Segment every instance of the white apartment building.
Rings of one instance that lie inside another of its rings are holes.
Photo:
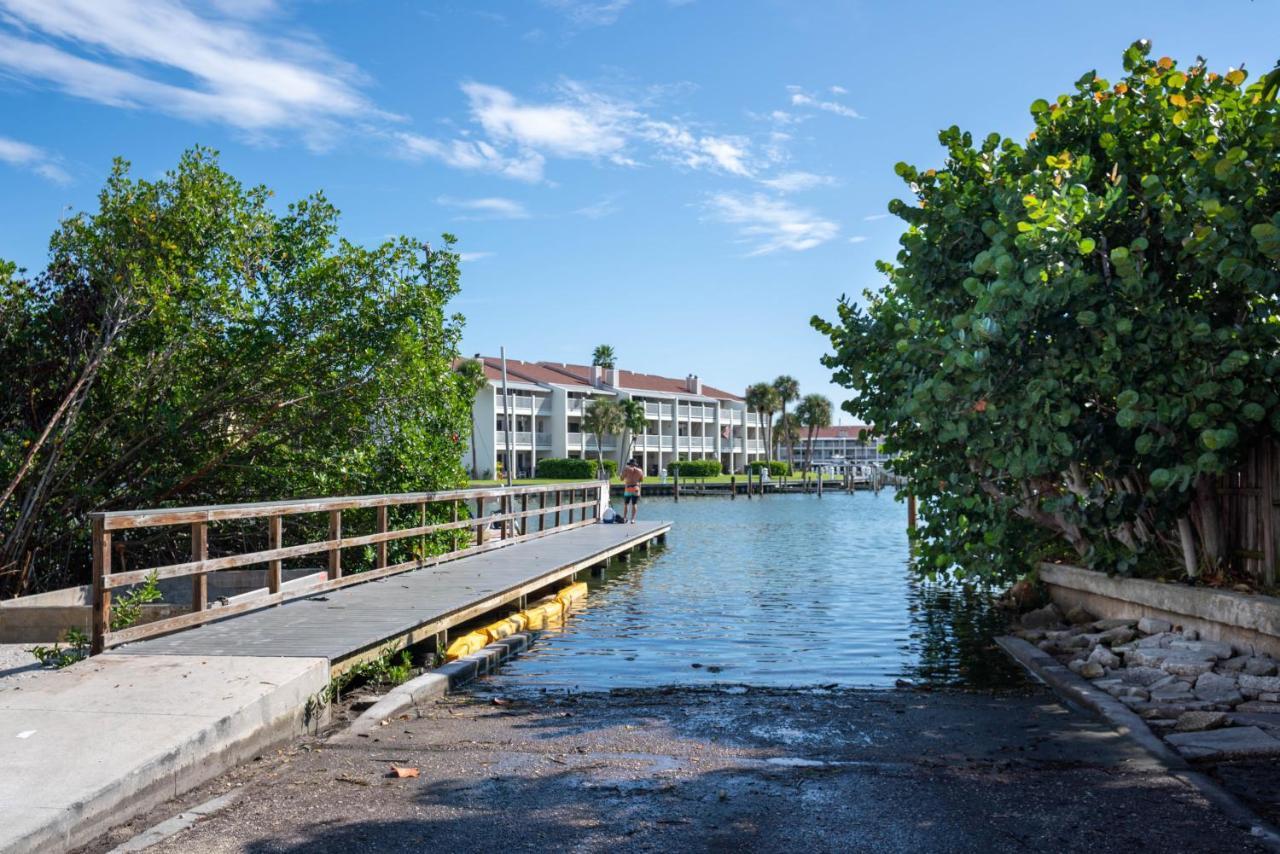
[[[648,475],[658,476],[673,459],[719,459],[725,472],[742,472],[750,461],[765,458],[764,435],[759,414],[748,410],[742,397],[704,384],[695,374],[682,380],[621,370],[550,362],[529,362],[507,359],[507,379],[512,427],[512,459],[516,477],[532,476],[538,460],[546,458],[595,458],[598,445],[606,458],[621,459],[629,450],[620,444],[630,437],[630,451]],[[495,477],[499,464],[508,469],[500,359],[476,355],[484,366],[488,384],[478,394],[472,409],[475,438],[474,458],[468,441],[462,464],[480,477]],[[633,436],[596,436],[582,429],[582,416],[593,399],[634,399],[644,402],[647,416],[646,430]]]
[[[881,442],[874,437],[868,425],[856,425],[819,428],[815,431],[810,465],[840,468],[850,465],[854,466],[872,464],[884,466],[890,463],[892,457],[884,452]],[[809,440],[807,430],[801,427],[800,441],[790,449],[783,447],[779,459],[793,460],[797,471],[803,465]]]

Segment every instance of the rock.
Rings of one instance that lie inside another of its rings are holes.
[[[1280,754],[1280,741],[1254,726],[1245,726],[1190,733],[1175,733],[1167,736],[1166,740],[1186,758],[1221,758],[1241,756],[1263,756]]]
[[[1149,686],[1158,681],[1168,679],[1168,674],[1158,668],[1139,666],[1130,666],[1120,672],[1120,677],[1125,683],[1142,686]]]
[[[1036,643],[1036,646],[1043,651],[1052,652],[1057,648],[1056,642],[1046,639]]]
[[[1200,675],[1197,679],[1194,686],[1194,694],[1201,700],[1217,704],[1234,705],[1243,701],[1243,697],[1237,687],[1237,679],[1233,676],[1211,672],[1207,672]]]
[[[1065,617],[1068,622],[1074,625],[1083,625],[1093,623],[1096,618],[1080,605],[1075,605],[1066,612]]]
[[[1179,684],[1151,690],[1150,695],[1151,701],[1163,703],[1168,702],[1194,702],[1196,698],[1188,686],[1184,682]]]
[[[1036,629],[1019,629],[1012,632],[1014,636],[1018,637],[1031,643],[1035,643],[1044,639],[1046,634],[1044,630]]]
[[[1081,658],[1074,658],[1067,663],[1068,669],[1074,673],[1079,674],[1081,669],[1085,663],[1085,659]]]
[[[1263,702],[1269,702],[1280,703],[1280,693],[1261,692],[1258,696],[1258,701]]]
[[[1100,632],[1106,632],[1118,628],[1132,628],[1136,626],[1137,621],[1133,619],[1102,619],[1095,621],[1092,625],[1093,629]]]
[[[1175,676],[1166,673],[1162,678],[1146,686],[1150,690],[1155,690],[1180,684],[1185,685],[1190,689],[1192,684]],[[1165,673],[1161,669],[1160,673]]]
[[[1166,632],[1139,638],[1136,643],[1139,648],[1167,648],[1170,644],[1178,636],[1170,632]]]
[[[1238,677],[1239,690],[1247,697],[1255,697],[1261,693],[1280,693],[1280,676],[1255,676],[1244,673]]]
[[[1253,656],[1246,659],[1244,665],[1244,673],[1253,676],[1258,676],[1263,677],[1276,675],[1277,671],[1277,662],[1269,657],[1263,656]]]
[[[1212,670],[1213,662],[1202,659],[1170,655],[1160,664],[1161,668],[1172,675],[1183,677],[1197,677]]]
[[[1045,629],[1058,626],[1063,622],[1063,614],[1055,604],[1051,603],[1042,608],[1030,611],[1021,617],[1021,623],[1024,628],[1033,629]]]
[[[1193,629],[1184,629],[1183,634],[1184,640],[1193,641],[1199,640],[1200,636],[1198,631]]]
[[[1168,621],[1159,618],[1143,617],[1138,622],[1137,627],[1139,632],[1148,635],[1158,634],[1168,632],[1172,630],[1172,624]]]
[[[1126,644],[1133,640],[1136,635],[1133,629],[1127,626],[1121,626],[1102,631],[1099,636],[1099,642],[1112,646],[1122,644]]]
[[[1234,650],[1230,644],[1218,641],[1208,641],[1177,639],[1170,641],[1169,649],[1182,650],[1199,653],[1206,657],[1212,657],[1218,660],[1230,659],[1234,654]]]
[[[1124,687],[1122,697],[1128,697],[1146,701],[1150,699],[1150,694],[1148,690],[1134,686]]]
[[[1238,673],[1244,671],[1248,662],[1251,658],[1250,656],[1242,655],[1227,659],[1218,663],[1214,668],[1222,672],[1231,672]],[[1272,674],[1259,673],[1253,675],[1270,675]]]
[[[1098,645],[1093,650],[1088,657],[1088,661],[1096,663],[1105,668],[1117,668],[1120,664],[1120,659],[1104,646]]]
[[[1174,727],[1177,732],[1196,732],[1216,729],[1226,725],[1228,721],[1228,715],[1222,712],[1204,711],[1187,711],[1178,716]]]
[[[1078,670],[1078,674],[1087,679],[1095,679],[1103,677],[1106,671],[1103,666],[1094,661],[1090,660],[1084,662]]]
[[[1234,710],[1238,713],[1261,713],[1265,714],[1276,713],[1280,713],[1280,703],[1276,703],[1261,701],[1246,701],[1236,706]]]
[[[1172,729],[1176,724],[1176,720],[1167,718],[1153,718],[1147,719],[1146,723],[1153,729]]]

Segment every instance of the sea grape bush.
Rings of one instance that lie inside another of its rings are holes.
[[[1168,57],[1152,59],[1145,41],[1124,52],[1124,77],[1111,82],[1090,71],[1064,96],[1031,104],[1034,128],[1024,143],[991,135],[979,142],[953,126],[939,134],[947,155],[941,168],[896,167],[917,201],[889,206],[907,225],[895,263],[878,264],[888,284],[865,295],[865,307],[842,297],[835,322],[812,320],[833,345],[825,361],[839,383],[858,392],[845,406],[885,435],[922,506],[916,551],[926,571],[1000,579],[1022,574],[1044,555],[1063,555],[1100,569],[1123,572],[1181,564],[1188,575],[1221,569],[1227,561],[1216,483],[1254,445],[1279,431],[1280,315],[1280,111],[1241,70],[1213,73],[1202,59],[1184,69]]]

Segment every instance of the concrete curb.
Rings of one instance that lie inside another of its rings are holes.
[[[1280,852],[1280,831],[1257,815],[1234,795],[1203,773],[1193,769],[1186,760],[1152,732],[1143,719],[1106,692],[1101,691],[1042,650],[1019,638],[1003,635],[995,640],[998,645],[1033,676],[1050,687],[1066,701],[1090,711],[1123,735],[1129,737],[1160,763],[1171,776],[1194,788],[1235,823],[1245,828],[1271,850]]]
[[[440,698],[469,681],[494,671],[504,662],[529,647],[535,636],[530,633],[516,633],[486,646],[478,652],[457,659],[394,688],[366,710],[345,729],[331,737],[330,741],[339,743],[363,737],[382,726],[384,722],[423,702]]]

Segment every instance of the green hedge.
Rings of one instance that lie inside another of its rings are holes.
[[[597,474],[597,461],[593,459],[547,458],[538,461],[535,476],[541,479],[574,479],[595,478]],[[616,476],[618,466],[616,460],[604,459],[603,463],[610,478]]]
[[[687,478],[697,478],[714,477],[720,475],[722,470],[720,461],[712,459],[704,459],[702,460],[683,460],[670,462],[667,467],[669,475],[677,475]]]
[[[767,463],[769,475],[772,477],[788,476],[792,474],[790,466],[787,462],[774,460]],[[750,463],[750,468],[753,473],[758,474],[766,465],[765,461],[754,461]]]

